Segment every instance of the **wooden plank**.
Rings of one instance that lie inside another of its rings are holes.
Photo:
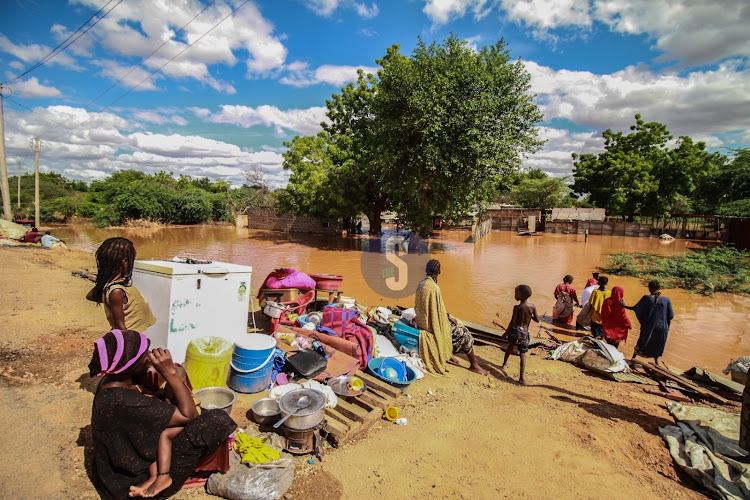
[[[689,403],[693,403],[692,399],[683,395],[672,392],[663,392],[655,389],[645,388],[642,390],[647,393],[656,395],[672,400],[680,402]]]
[[[373,389],[379,392],[387,395],[395,399],[401,395],[401,390],[387,383],[380,380],[369,374],[362,371],[357,371],[356,376],[364,380],[368,387]]]
[[[335,411],[335,409],[327,408],[325,412],[326,417],[330,419],[335,420],[337,424],[344,426],[348,430],[354,422],[343,415],[339,412]]]
[[[367,412],[356,405],[352,405],[343,400],[339,400],[337,406],[332,410],[339,412],[347,418],[354,421],[359,422],[364,422],[367,418]]]
[[[346,437],[347,433],[349,433],[351,428],[347,425],[336,420],[329,418],[326,421],[326,429],[329,433],[328,439],[334,446],[338,447]],[[328,412],[325,413],[328,415]]]
[[[368,390],[368,391],[361,395],[356,398],[360,401],[364,401],[371,406],[383,409],[387,408],[390,405],[386,399],[375,394]]]
[[[727,404],[730,402],[723,397],[690,381],[679,375],[671,372],[662,367],[658,366],[653,363],[643,363],[636,360],[640,365],[654,373],[661,375],[694,392],[704,397],[718,402],[722,404]]]

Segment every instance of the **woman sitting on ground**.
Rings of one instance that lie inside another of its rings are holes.
[[[91,377],[107,375],[100,384],[94,397],[91,425],[93,437],[93,483],[102,498],[122,499],[128,497],[132,486],[142,485],[149,477],[149,467],[156,460],[159,437],[166,428],[184,427],[173,439],[170,474],[172,482],[157,498],[167,498],[179,490],[192,473],[199,461],[217,449],[238,426],[223,410],[206,410],[199,415],[190,391],[178,374],[168,350],[160,349],[148,350],[150,342],[144,334],[130,330],[112,330],[96,341],[93,355],[89,367]],[[145,376],[149,362],[165,380],[175,406],[159,398],[144,395],[133,379]]]

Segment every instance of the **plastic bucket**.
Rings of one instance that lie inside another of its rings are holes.
[[[248,334],[241,343],[235,343],[230,363],[230,370],[227,385],[235,391],[243,393],[255,393],[265,390],[270,385],[273,366],[273,360],[276,341],[272,336],[260,334]]]
[[[230,367],[230,361],[233,350],[233,344],[229,341],[219,337],[200,337],[192,340],[187,348],[184,366],[192,386],[196,390],[207,387],[221,387],[226,385]]]

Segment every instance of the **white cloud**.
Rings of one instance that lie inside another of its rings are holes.
[[[504,18],[530,28],[535,36],[557,39],[550,31],[560,28],[581,28],[588,31],[598,22],[615,32],[627,35],[645,35],[654,40],[653,49],[662,52],[656,62],[675,61],[684,66],[697,66],[718,62],[731,57],[750,57],[750,38],[747,34],[750,23],[750,6],[746,0],[701,1],[694,0],[502,0],[489,2],[485,0],[425,0],[423,11],[434,24],[445,24],[472,12],[475,19],[481,19],[497,6]]]
[[[597,153],[603,150],[604,142],[600,134],[592,132],[574,133],[567,130],[544,127],[539,127],[539,138],[547,140],[543,150],[536,153],[524,160],[524,167],[540,169],[547,173],[556,177],[572,177],[573,160],[571,156],[573,152],[580,154],[587,153]]]
[[[467,38],[463,41],[466,43],[467,47],[471,49],[473,52],[478,53],[479,51],[478,43],[481,41],[482,37],[479,35],[476,36]]]
[[[236,145],[195,135],[160,134],[138,131],[123,136],[120,131],[133,130],[133,124],[109,112],[94,116],[85,110],[63,106],[45,108],[37,108],[34,114],[9,109],[6,118],[6,143],[9,163],[28,159],[29,137],[39,136],[43,138],[41,157],[42,171],[57,171],[72,179],[90,180],[101,179],[117,170],[132,169],[153,173],[161,170],[199,177],[221,178],[240,186],[244,181],[243,172],[260,166],[266,173],[269,181],[274,187],[284,186],[290,174],[282,169],[284,148],[254,152],[244,151]],[[56,129],[48,121],[41,121],[40,114],[60,122],[72,116],[67,126],[83,122],[86,118],[94,117],[73,131],[55,136]],[[168,108],[152,111],[135,111],[141,117],[161,122],[171,114]],[[175,115],[167,120],[174,122]]]
[[[665,53],[659,59],[663,61],[680,61],[687,65],[699,65],[716,62],[729,57],[738,56],[750,56],[750,37],[747,30],[750,25],[750,4],[745,0],[724,0],[720,2],[665,0],[654,1],[648,0],[604,0],[594,3],[594,14],[597,20],[604,22],[614,31],[632,35],[646,34],[656,39],[656,47]]]
[[[75,178],[84,180],[88,181],[93,180],[101,180],[105,179],[109,175],[105,172],[100,170],[82,169],[64,169],[63,172],[64,175],[69,178]]]
[[[52,48],[42,45],[35,44],[23,45],[13,43],[8,37],[0,32],[0,51],[8,53],[14,56],[30,66],[35,64],[43,59],[51,52]],[[81,68],[77,64],[74,59],[65,52],[60,52],[54,57],[48,60],[45,64],[65,66],[70,69],[80,70]]]
[[[101,67],[101,75],[115,81],[122,79],[121,85],[125,87],[134,89],[136,91],[157,90],[156,81],[164,77],[158,74],[150,76],[151,72],[146,70],[141,67],[123,66],[112,60],[99,60],[92,63]]]
[[[170,117],[170,121],[175,124],[178,125],[183,126],[188,125],[189,122],[184,118],[178,115],[174,115]]]
[[[46,86],[40,83],[36,77],[32,77],[27,80],[21,80],[14,83],[11,87],[15,94],[21,97],[29,98],[46,97],[59,97],[63,95],[57,88],[50,86]]]
[[[323,17],[330,17],[340,6],[344,8],[354,9],[359,16],[366,19],[370,19],[376,17],[379,13],[379,6],[373,1],[368,8],[367,2],[359,3],[352,0],[307,0],[305,3],[306,7],[311,10],[316,14]]]
[[[366,4],[355,3],[354,6],[356,10],[358,15],[364,18],[368,19],[376,17],[379,13],[379,8],[377,4],[373,2],[369,8]]]
[[[196,117],[203,118],[207,117],[211,114],[211,110],[204,108],[192,107],[188,107],[187,110],[193,113]]]
[[[264,105],[255,108],[237,105],[223,105],[222,111],[211,116],[208,121],[215,123],[227,123],[237,125],[246,128],[256,125],[263,125],[274,128],[279,133],[288,130],[305,135],[313,135],[321,130],[320,123],[327,119],[325,115],[326,107],[314,107],[306,109],[296,109],[283,111],[274,106]]]
[[[339,0],[309,0],[306,2],[306,6],[318,15],[326,17],[330,15],[335,11],[339,4]]]
[[[204,9],[204,5],[196,0],[184,0],[180,2],[154,2],[150,0],[130,0],[118,6],[89,33],[109,52],[116,55],[143,59],[159,47],[157,52],[144,63],[145,72],[149,73],[159,68],[162,77],[195,79],[223,93],[233,94],[237,91],[231,83],[222,81],[210,73],[210,66],[216,64],[235,65],[239,57],[246,56],[245,63],[251,76],[264,75],[283,66],[288,51],[274,33],[274,26],[263,17],[254,3],[248,3],[224,20],[231,12],[232,6],[218,1],[190,23],[192,18]],[[74,2],[98,9],[97,0],[73,0]],[[109,61],[100,61],[99,65],[110,68],[117,65]],[[187,27],[172,40],[168,41],[177,30],[188,23]],[[106,75],[112,78],[118,78],[122,75],[110,70]],[[148,91],[156,88],[152,85],[141,88]],[[190,50],[183,51],[191,44]]]
[[[528,25],[542,30],[564,26],[590,26],[592,22],[589,10],[589,0],[502,0],[502,6],[505,10],[510,20]]]
[[[657,121],[664,124],[675,136],[682,135],[705,138],[719,133],[750,129],[750,102],[746,97],[750,92],[750,69],[742,69],[742,65],[731,61],[712,71],[697,71],[681,76],[656,74],[643,67],[631,67],[605,76],[583,71],[556,70],[527,61],[525,66],[531,75],[531,92],[538,94],[537,100],[547,120],[560,118],[601,130],[608,128],[625,131],[634,121],[634,115],[639,112],[646,121]]]
[[[425,5],[423,11],[430,19],[434,24],[445,24],[454,19],[463,17],[468,10],[472,11],[475,19],[479,20],[485,17],[492,8],[492,4],[486,8],[487,0],[425,0]]]
[[[346,84],[357,80],[357,72],[360,68],[367,74],[377,74],[378,67],[323,65],[314,70],[310,70],[306,63],[296,61],[287,66],[289,74],[279,80],[281,83],[297,87],[304,87],[321,83],[326,83],[340,87]]]

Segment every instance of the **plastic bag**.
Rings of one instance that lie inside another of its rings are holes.
[[[208,493],[232,500],[276,500],[282,497],[294,481],[294,464],[293,459],[288,453],[283,453],[281,459],[270,462],[249,467],[241,463],[235,453],[230,454],[230,470],[226,473],[215,473],[210,476],[206,484],[206,488]]]

